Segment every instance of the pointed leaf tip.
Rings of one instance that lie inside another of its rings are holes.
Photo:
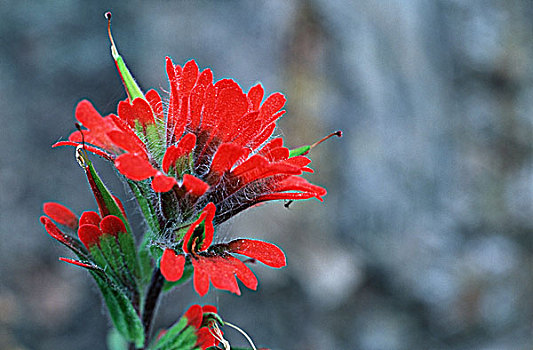
[[[140,98],[144,99],[144,95],[135,80],[131,73],[127,67],[125,62],[119,53],[112,36],[111,29],[111,19],[112,17],[111,12],[106,12],[104,15],[108,22],[108,33],[109,39],[111,43],[111,52],[124,86],[126,90],[130,102],[136,98]]]

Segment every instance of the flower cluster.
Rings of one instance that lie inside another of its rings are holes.
[[[76,118],[87,130],[74,132],[67,141],[59,142],[54,146],[79,145],[83,140],[95,147],[87,146],[87,150],[113,161],[118,171],[132,181],[150,180],[152,190],[157,193],[170,192],[176,203],[173,215],[187,219],[198,213],[190,208],[201,208],[211,201],[217,208],[214,221],[218,224],[254,205],[268,200],[322,198],[326,193],[325,189],[312,184],[297,175],[312,171],[308,166],[310,159],[302,155],[291,156],[289,149],[283,146],[282,138],[272,138],[277,121],[284,113],[285,97],[280,93],[274,93],[263,101],[264,91],[260,84],[253,86],[246,94],[232,79],[224,79],[214,83],[211,69],[200,71],[194,59],[182,66],[175,65],[167,57],[166,68],[170,84],[168,108],[163,108],[162,97],[154,90],[150,90],[143,96],[119,103],[117,113],[102,117],[88,100],[81,101],[76,108]]]
[[[275,269],[287,265],[283,250],[271,243],[250,239],[237,239],[223,243],[213,243],[217,227],[235,215],[257,204],[277,200],[323,199],[327,190],[306,180],[300,175],[312,171],[307,153],[320,142],[334,135],[341,136],[339,131],[311,145],[289,150],[281,137],[274,137],[276,123],[284,113],[285,97],[279,92],[265,98],[262,84],[257,84],[245,92],[232,78],[215,81],[211,69],[200,69],[193,59],[180,66],[167,57],[166,68],[170,87],[168,96],[161,97],[154,89],[143,94],[118,52],[111,36],[109,23],[108,27],[112,54],[129,97],[118,103],[117,113],[102,116],[89,101],[83,100],[77,105],[75,113],[78,130],[71,134],[68,141],[57,142],[54,146],[75,146],[77,159],[84,170],[100,211],[86,211],[79,217],[59,203],[46,203],[41,221],[50,235],[72,250],[79,259],[61,258],[61,260],[86,268],[94,278],[109,309],[113,323],[125,340],[139,348],[148,346],[151,322],[159,295],[192,277],[194,289],[201,296],[206,295],[211,286],[240,295],[238,280],[254,291],[258,284],[257,278],[245,263],[258,261]],[[195,305],[172,327],[148,348],[155,349],[204,349],[224,341],[217,325],[214,330],[207,325],[224,324],[213,307]],[[108,160],[125,179],[136,199],[147,225],[143,239],[137,244],[122,204],[106,187],[89,159],[88,152]]]

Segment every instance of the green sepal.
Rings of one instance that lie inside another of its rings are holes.
[[[155,233],[159,232],[159,225],[156,218],[156,214],[154,209],[152,205],[145,194],[146,192],[149,193],[147,190],[143,191],[143,184],[131,180],[127,180],[129,185],[135,196],[142,212],[145,220],[148,225],[149,229],[146,233],[142,241],[144,246],[149,243],[150,239]]]
[[[98,286],[101,291],[110,314],[112,322],[118,331],[128,342],[132,342],[139,348],[143,346],[145,338],[144,335],[144,330],[141,319],[135,310],[130,301],[122,291],[104,275],[102,276],[92,271],[91,272]]]
[[[121,334],[113,327],[109,332],[107,336],[107,346],[109,350],[128,350],[128,344],[127,342]]]
[[[121,258],[120,248],[116,240],[115,236],[107,234],[103,234],[99,240],[100,244],[100,248],[110,268],[116,272],[121,272],[125,268],[124,263]]]
[[[126,264],[128,271],[132,272],[136,279],[140,279],[141,277],[140,267],[139,265],[135,243],[133,237],[127,233],[120,232],[118,235],[118,242]]]
[[[158,131],[158,126],[155,124],[147,124],[145,129],[146,137],[148,141],[147,143],[151,154],[155,159],[162,159],[166,150],[165,143],[161,141],[160,135]]]
[[[139,249],[138,255],[140,270],[140,276],[139,280],[142,286],[146,286],[150,283],[153,267],[151,254],[145,246],[144,246]]]
[[[188,259],[185,265],[182,276],[179,280],[172,282],[165,280],[163,287],[163,292],[165,292],[169,291],[173,288],[186,282],[192,277],[193,271],[194,270],[192,265]]]
[[[156,245],[153,245],[149,247],[149,249],[150,253],[154,260],[159,261],[161,258],[164,252],[162,248]]]
[[[197,340],[196,331],[195,327],[187,326],[188,320],[186,317],[182,317],[179,321],[168,330],[159,340],[152,349],[155,350],[192,350],[196,344]]]
[[[175,234],[175,236],[174,241],[178,242],[184,238],[190,226],[190,224],[184,227],[179,228]],[[204,222],[203,221],[201,225],[203,225]]]
[[[122,220],[126,227],[127,233],[132,234],[131,228],[128,221],[122,212],[118,204],[113,197],[103,182],[100,178],[91,162],[85,156],[86,168],[85,168],[87,175],[88,179],[96,200],[101,212],[101,216],[104,217],[108,215],[112,215],[116,216]]]
[[[108,270],[110,266],[108,266],[108,263],[106,259],[99,246],[95,244],[95,245],[91,246],[90,249],[90,253],[93,259],[98,266],[105,270]]]
[[[115,46],[112,46],[111,49],[112,55],[115,62],[125,88],[130,102],[136,98],[140,98],[145,99],[144,95],[141,90],[128,68],[124,60],[118,52]]]
[[[289,153],[289,158],[293,157],[307,154],[310,150],[311,149],[311,145],[306,145],[290,150]]]

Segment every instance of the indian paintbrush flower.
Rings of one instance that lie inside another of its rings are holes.
[[[109,309],[112,321],[121,336],[132,346],[154,349],[203,349],[220,344],[229,347],[218,327],[223,325],[215,307],[193,305],[177,323],[149,344],[153,314],[160,294],[192,277],[194,288],[201,297],[208,293],[210,282],[215,288],[241,294],[237,279],[250,289],[257,289],[258,279],[245,263],[258,261],[273,268],[280,268],[286,265],[285,253],[274,244],[252,239],[235,239],[225,243],[213,243],[217,226],[248,208],[267,201],[317,198],[321,202],[327,191],[300,176],[305,172],[312,172],[307,155],[312,148],[331,136],[341,136],[340,130],[313,144],[289,150],[281,137],[275,137],[276,122],[284,115],[285,96],[277,91],[265,98],[262,84],[257,84],[245,92],[232,78],[215,81],[211,69],[201,69],[193,59],[181,66],[166,57],[166,71],[170,85],[169,94],[163,97],[153,89],[143,93],[128,69],[113,40],[110,25],[111,13],[106,13],[112,55],[126,90],[127,98],[118,103],[116,114],[102,116],[88,100],[82,100],[76,107],[77,130],[71,134],[68,141],[57,142],[54,146],[75,146],[78,163],[84,171],[98,207],[98,211],[85,211],[79,217],[60,203],[45,203],[41,221],[48,233],[75,253],[78,259],[65,258],[61,260],[87,269],[95,280]],[[118,172],[122,174],[135,196],[147,224],[146,233],[137,245],[123,205],[106,187],[89,159],[88,151],[111,162]],[[240,260],[235,256],[245,256],[247,260]]]
[[[270,243],[256,240],[242,239],[235,240],[225,244],[212,245],[214,228],[212,222],[215,212],[215,206],[210,202],[200,216],[189,228],[183,240],[182,254],[178,254],[172,249],[168,248],[164,251],[161,261],[161,272],[168,281],[178,281],[182,276],[186,259],[190,259],[194,269],[193,285],[196,291],[202,296],[208,293],[210,280],[215,288],[226,290],[241,295],[235,276],[247,287],[256,290],[258,281],[255,276],[247,266],[240,260],[230,254],[240,254],[261,262],[271,267],[280,268],[286,265],[285,255],[278,247]]]

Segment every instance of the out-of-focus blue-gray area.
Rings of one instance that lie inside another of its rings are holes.
[[[218,291],[201,300],[188,284],[162,300],[157,327],[168,326],[191,303],[215,303],[224,318],[246,330],[257,344],[278,349],[360,349],[364,350],[429,349],[530,349],[533,345],[533,21],[532,1],[376,1],[355,0],[271,1],[131,1],[108,4],[96,1],[1,1],[0,12],[0,348],[8,350],[37,349],[105,349],[104,339],[109,325],[97,291],[86,272],[57,261],[57,256],[70,254],[45,233],[38,221],[43,201],[59,201],[79,212],[96,208],[71,149],[52,150],[49,145],[68,136],[74,128],[73,109],[80,99],[89,98],[103,114],[115,112],[117,101],[125,96],[110,55],[103,12],[112,9],[115,41],[143,88],[167,89],[163,58],[169,54],[177,64],[194,57],[201,67],[212,67],[217,79],[233,77],[246,89],[261,80],[267,92],[282,91],[288,96],[287,113],[279,126],[290,147],[308,143],[340,128],[346,136],[325,143],[311,153],[316,172],[307,178],[328,188],[329,193],[324,204],[314,201],[292,204],[288,210],[276,202],[245,212],[219,230],[219,240],[242,236],[269,240],[282,246],[288,257],[288,267],[277,272],[260,265],[254,267],[261,283],[257,292],[244,290],[241,297]],[[140,220],[132,200],[103,161],[98,167],[127,204],[133,220]],[[245,345],[244,339],[228,329],[227,335],[234,345]]]

